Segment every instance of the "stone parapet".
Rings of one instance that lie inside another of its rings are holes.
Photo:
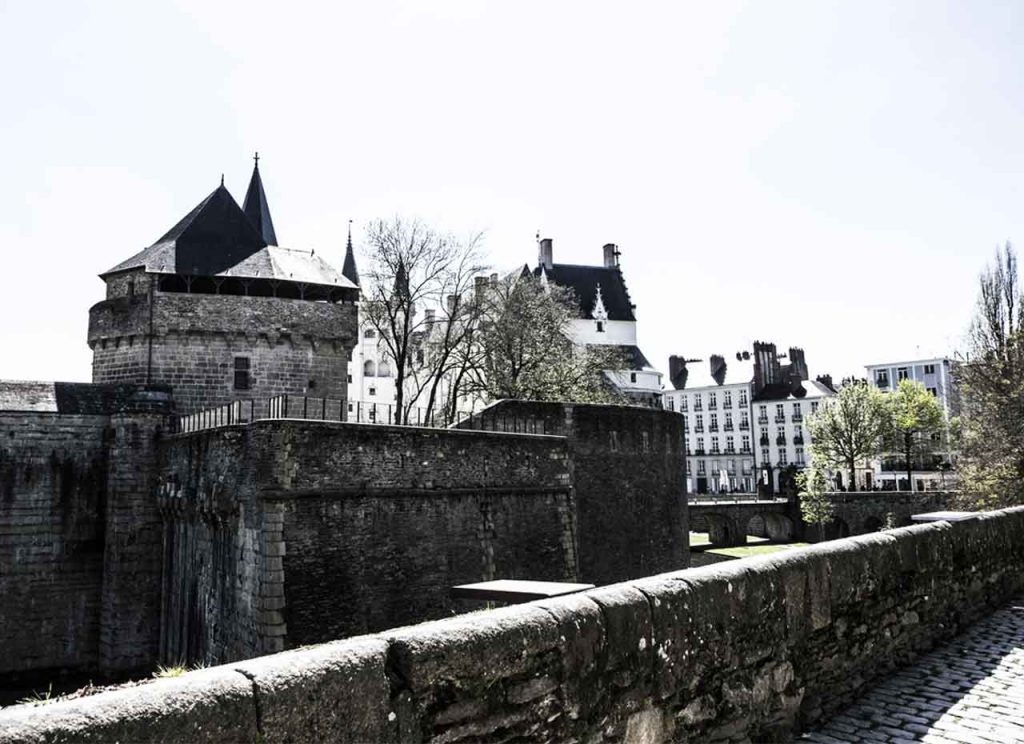
[[[187,674],[179,679],[38,707],[17,707],[0,712],[0,742],[69,742],[116,739],[145,742],[185,740],[393,741],[601,740],[606,741],[785,741],[840,709],[883,674],[955,634],[1018,592],[1024,583],[1024,509],[1017,507],[952,524],[943,522],[846,539],[776,555],[654,576],[566,597],[448,619]]]

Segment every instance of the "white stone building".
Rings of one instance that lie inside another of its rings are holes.
[[[938,399],[947,418],[959,415],[959,400],[953,376],[953,364],[949,358],[937,357],[905,361],[870,364],[865,366],[869,383],[886,392],[894,392],[902,380],[909,379],[920,383]],[[870,463],[872,484],[886,490],[922,490],[943,489],[954,486],[956,477],[952,471],[956,461],[956,452],[950,449],[947,441],[937,443],[935,456],[917,461],[913,473],[914,484],[907,484],[905,465],[897,456],[884,457]]]
[[[660,406],[663,388],[661,373],[651,365],[637,345],[637,324],[635,309],[625,283],[619,261],[620,252],[616,244],[603,245],[603,266],[556,264],[553,259],[553,241],[549,237],[539,241],[538,265],[532,272],[543,281],[571,288],[579,300],[581,317],[573,321],[571,332],[574,343],[581,345],[611,346],[618,347],[630,363],[627,369],[605,371],[616,388],[635,401],[646,405]]]
[[[795,471],[808,464],[809,435],[804,425],[804,417],[817,410],[822,400],[835,394],[830,378],[825,376],[810,381],[802,349],[789,349],[789,364],[782,365],[774,344],[755,342],[753,352],[738,352],[733,360],[720,355],[712,355],[707,362],[672,356],[669,361],[671,383],[675,389],[664,393],[664,407],[681,413],[686,417],[688,493],[754,493],[773,495],[785,492]]]

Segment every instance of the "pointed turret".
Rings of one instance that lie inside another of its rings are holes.
[[[243,211],[268,245],[278,245],[265,192],[263,186],[258,167],[258,152],[254,156],[254,168],[243,205]]]
[[[353,222],[349,219],[348,238],[342,274],[354,284],[359,286],[359,279],[352,242],[352,236],[351,231]]]

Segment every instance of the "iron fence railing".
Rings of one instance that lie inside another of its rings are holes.
[[[257,420],[291,419],[367,424],[379,424],[434,428],[455,428],[513,433],[547,434],[547,423],[543,418],[514,415],[488,409],[474,413],[458,411],[454,421],[448,421],[442,414],[423,407],[404,408],[400,411],[394,404],[374,403],[294,395],[280,395],[268,398],[239,400],[232,403],[176,417],[174,433],[188,433],[219,427],[250,423]]]

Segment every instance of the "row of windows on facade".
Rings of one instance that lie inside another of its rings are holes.
[[[722,391],[722,403],[724,408],[733,408],[733,402],[732,391]],[[696,393],[692,395],[694,411],[703,410],[703,401],[704,397],[702,393]],[[746,390],[740,390],[738,393],[738,407],[743,408],[748,407],[748,394]],[[718,408],[718,395],[717,391],[707,393],[708,408]],[[679,411],[684,412],[688,410],[688,396],[679,396]],[[668,397],[668,406],[669,410],[674,410],[674,398]]]
[[[720,472],[720,460],[698,460],[696,469],[697,475],[703,475],[709,472],[714,473]],[[803,448],[797,448],[793,464],[800,465],[806,465],[805,456]],[[753,463],[749,459],[740,461],[742,474],[747,475],[753,471]],[[726,471],[730,476],[737,473],[736,460],[725,460]],[[787,453],[781,451],[778,466],[785,466],[789,465]],[[762,450],[762,463],[766,464],[770,462],[768,450]]]
[[[704,438],[699,436],[694,439],[694,446],[692,450],[687,444],[687,455],[693,455],[716,454],[720,453],[720,441],[718,436],[710,436],[710,449],[706,451],[704,445]],[[798,453],[804,445],[810,442],[810,436],[805,437],[802,433],[798,433],[792,439]],[[739,453],[752,453],[751,438],[744,434],[741,438]],[[725,454],[737,453],[734,436],[725,436]],[[782,453],[787,443],[785,435],[781,434],[776,437],[775,443]],[[764,447],[770,444],[771,440],[767,435],[766,430],[763,430],[759,443]],[[768,449],[766,448],[761,451],[767,453]]]
[[[889,387],[889,370],[880,370],[876,372],[876,386],[881,387]],[[897,367],[897,382],[910,378],[910,367]],[[936,370],[934,364],[924,364],[923,375],[934,375]],[[937,388],[928,386],[927,391],[937,396]]]
[[[797,402],[792,404],[790,421],[797,424],[803,420],[801,404]],[[784,404],[776,404],[775,417],[775,423],[784,423],[786,420]],[[758,424],[768,423],[768,410],[766,405],[759,405]],[[732,411],[725,411],[724,416],[724,424],[725,430],[732,430],[734,426]],[[703,414],[694,414],[694,430],[698,432],[703,431],[704,421]],[[718,428],[718,413],[709,413],[709,430],[715,432]],[[749,416],[746,411],[741,411],[739,429],[747,429],[750,425]],[[811,401],[810,406],[810,413],[815,413],[818,408],[818,401]],[[684,424],[689,426],[689,416],[684,416]]]
[[[381,378],[391,377],[392,373],[389,362],[383,360],[377,363],[372,360],[365,360],[363,367],[363,377],[383,377]]]

